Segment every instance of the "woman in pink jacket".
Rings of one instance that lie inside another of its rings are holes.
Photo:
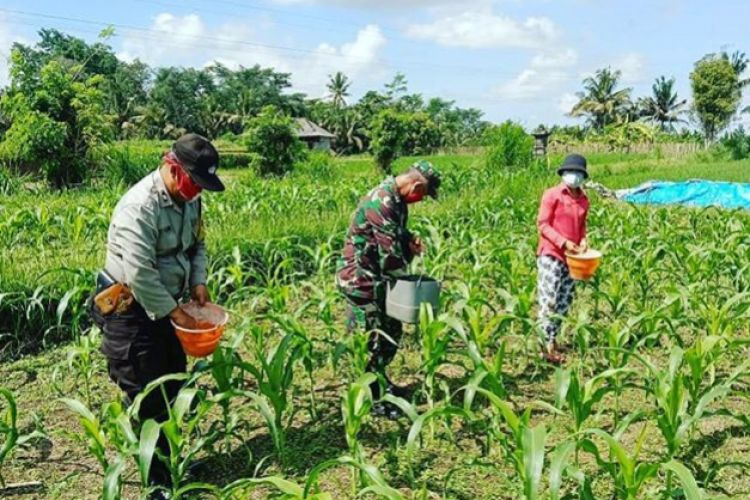
[[[561,317],[566,315],[573,300],[575,283],[570,275],[565,256],[565,252],[580,253],[587,249],[586,232],[586,223],[589,207],[589,201],[582,187],[588,176],[586,158],[577,154],[570,154],[557,172],[562,178],[561,184],[546,191],[543,196],[537,222],[540,238],[537,255],[538,275],[538,283],[537,288],[539,307],[538,315],[539,323],[545,337],[544,341],[543,358],[555,364],[561,364],[564,360],[555,340],[561,328]]]

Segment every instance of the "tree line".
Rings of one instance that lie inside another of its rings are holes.
[[[649,123],[663,132],[674,133],[677,125],[695,124],[708,143],[713,142],[729,125],[738,112],[746,112],[750,109],[739,110],[743,91],[750,83],[750,79],[744,77],[750,61],[744,52],[737,51],[731,54],[726,52],[708,54],[696,62],[690,76],[693,101],[689,107],[687,99],[680,99],[675,89],[676,78],[657,77],[653,84],[651,96],[632,99],[632,88],[621,86],[622,73],[610,68],[603,68],[583,80],[583,91],[577,94],[578,100],[570,112],[571,117],[585,117],[588,128],[595,132],[602,132],[608,128],[636,122]]]
[[[294,117],[305,117],[334,133],[336,154],[372,153],[377,163],[386,171],[397,156],[429,154],[443,148],[486,146],[501,142],[499,130],[513,130],[489,124],[478,109],[457,107],[454,101],[409,92],[406,77],[399,73],[380,90],[367,91],[359,100],[351,101],[351,80],[341,72],[331,75],[324,98],[314,98],[292,91],[291,74],[260,66],[231,68],[216,62],[204,68],[151,67],[140,61],[120,61],[107,42],[114,32],[108,27],[93,44],[53,29],[41,29],[36,45],[14,44],[10,53],[10,84],[0,91],[0,166],[6,171],[41,171],[56,188],[80,183],[96,166],[97,158],[90,153],[96,145],[117,140],[144,139],[171,140],[188,131],[256,148],[261,172],[282,173],[303,156],[294,137]],[[654,130],[662,134],[675,134],[678,125],[695,124],[708,144],[716,140],[737,114],[743,90],[750,81],[743,77],[749,62],[744,52],[709,54],[696,63],[691,77],[693,105],[677,96],[674,78],[658,77],[649,96],[634,100],[631,88],[621,86],[622,73],[605,67],[586,79],[570,116],[586,118],[584,127],[554,127],[554,133],[582,140],[605,133],[614,147],[653,138]],[[275,142],[291,145],[284,151],[265,142],[284,136]],[[750,151],[750,139],[743,134],[740,140]]]

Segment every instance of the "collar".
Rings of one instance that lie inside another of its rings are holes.
[[[573,194],[569,187],[564,183],[560,183],[561,188],[561,192],[570,196],[571,198],[576,199],[583,199],[587,198],[586,193],[583,187],[580,188],[580,195],[576,197]]]
[[[396,203],[403,203],[402,197],[398,189],[396,184],[396,180],[395,176],[388,176],[384,181],[382,185],[384,189],[388,191],[393,197]]]
[[[158,198],[160,207],[166,207],[174,205],[174,201],[172,197],[168,191],[165,184],[160,172],[160,168],[153,173],[154,188]]]

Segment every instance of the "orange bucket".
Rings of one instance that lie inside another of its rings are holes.
[[[172,322],[173,327],[185,353],[191,357],[202,358],[211,355],[216,349],[222,336],[229,318],[228,313],[218,305],[208,303],[202,307],[195,302],[191,302],[180,306],[185,312],[197,320],[201,328],[194,330],[185,329]]]
[[[593,277],[601,262],[602,257],[602,253],[596,250],[590,249],[581,254],[576,254],[566,253],[566,257],[567,263],[571,277],[576,280],[586,281]]]

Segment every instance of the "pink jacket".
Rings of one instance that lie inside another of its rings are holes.
[[[576,199],[566,185],[562,184],[547,190],[543,195],[537,221],[540,238],[537,255],[547,255],[565,262],[564,244],[569,240],[576,244],[580,244],[586,237],[586,222],[589,206],[589,201],[584,191]]]

